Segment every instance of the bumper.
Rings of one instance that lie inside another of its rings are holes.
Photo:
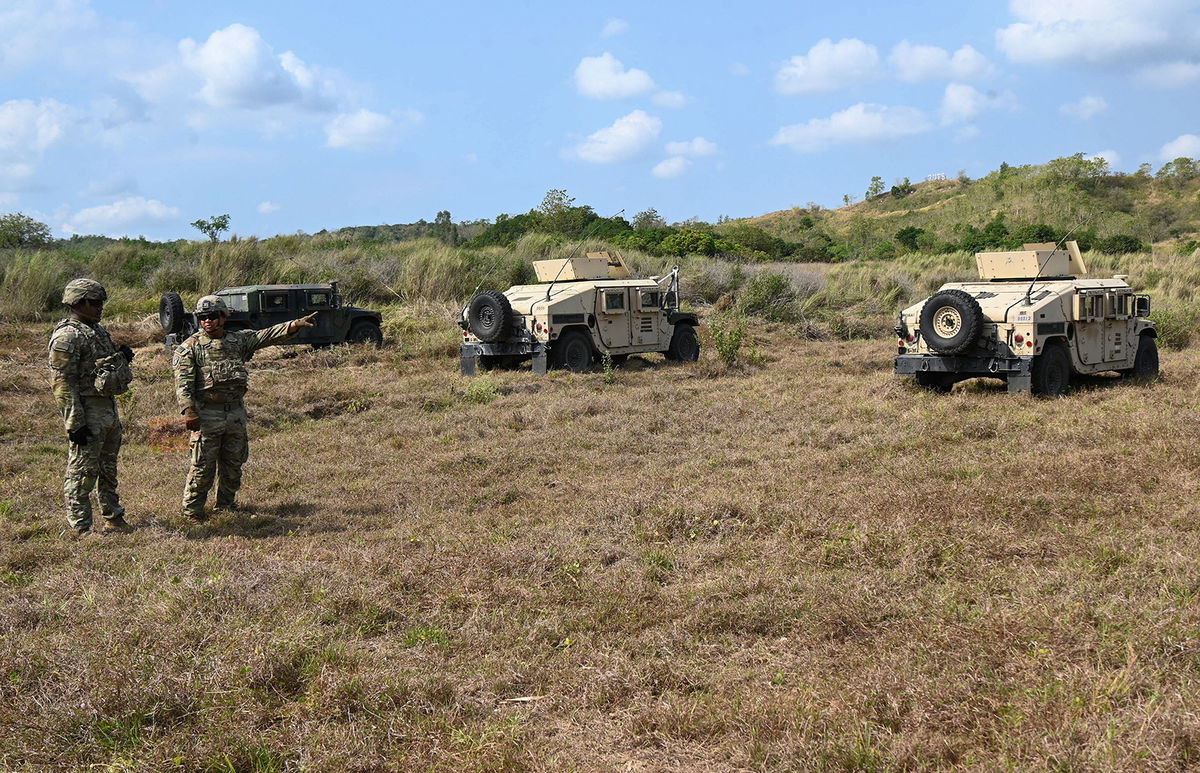
[[[544,374],[548,371],[546,343],[538,341],[518,341],[489,343],[477,342],[463,343],[460,348],[460,365],[461,373],[466,376],[476,376],[478,362],[480,357],[532,357],[532,368],[535,373]]]
[[[980,377],[991,377],[1007,379],[1009,386],[1009,392],[1030,392],[1031,382],[1032,357],[982,357],[927,355],[900,355],[895,358],[895,373],[903,375],[915,375],[919,373],[937,373],[954,375],[957,380]]]

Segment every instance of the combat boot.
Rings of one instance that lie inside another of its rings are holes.
[[[129,533],[133,531],[133,527],[124,520],[123,516],[119,515],[111,518],[104,519],[102,530],[105,532]]]

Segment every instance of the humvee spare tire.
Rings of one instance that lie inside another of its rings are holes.
[[[976,342],[982,332],[984,316],[978,301],[966,291],[949,289],[936,293],[927,300],[920,314],[919,330],[931,349],[945,355],[956,355],[965,352]]]
[[[486,291],[475,296],[468,305],[468,322],[472,332],[483,342],[494,342],[507,338],[511,333],[514,317],[510,302],[503,293],[496,291]]]
[[[179,333],[183,327],[186,313],[180,296],[173,292],[163,293],[160,299],[159,310],[159,323],[166,334]]]

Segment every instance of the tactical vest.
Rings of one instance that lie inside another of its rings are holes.
[[[197,375],[197,395],[202,397],[219,395],[228,398],[242,398],[248,389],[248,372],[244,347],[238,333],[230,331],[220,338],[202,340],[199,334],[192,335],[185,343],[192,353],[196,363]]]
[[[63,327],[70,327],[79,332],[84,347],[76,352],[80,362],[79,381],[80,396],[93,396],[112,397],[127,392],[133,379],[133,373],[125,356],[117,350],[106,330],[100,326],[93,327],[79,320],[65,319],[56,324],[55,333]],[[51,347],[54,336],[52,332]]]

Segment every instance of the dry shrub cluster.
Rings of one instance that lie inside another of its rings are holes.
[[[61,474],[66,449],[42,370],[45,324],[0,335],[0,630],[0,768],[16,770],[650,770],[1189,769],[1200,749],[1199,531],[1194,406],[1200,354],[1164,352],[1162,380],[1143,387],[1099,378],[1059,401],[1014,398],[988,382],[968,382],[946,397],[918,392],[890,375],[890,352],[875,342],[797,342],[783,325],[756,331],[772,360],[762,369],[715,368],[711,351],[694,367],[635,356],[607,384],[603,374],[490,372],[486,400],[476,399],[451,353],[422,309],[395,309],[390,324],[403,334],[383,349],[271,349],[252,360],[252,455],[242,500],[249,510],[197,525],[175,517],[186,464],[164,352],[153,342],[138,346],[136,398],[122,460],[122,493],[136,532],[76,542],[62,535]]]

